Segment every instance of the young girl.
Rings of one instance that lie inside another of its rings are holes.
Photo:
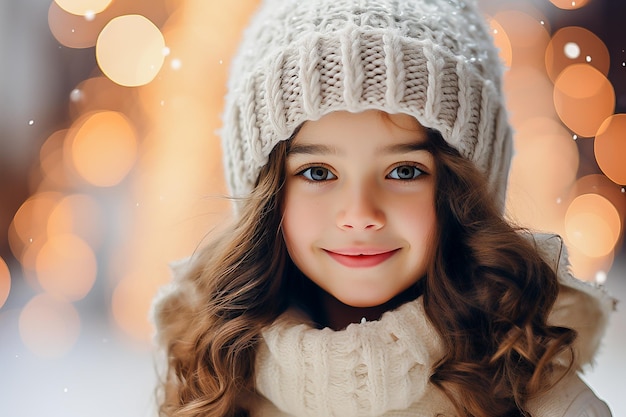
[[[576,375],[592,359],[613,302],[602,290],[571,277],[560,237],[520,231],[503,221],[503,204],[513,142],[501,91],[501,64],[478,9],[466,0],[266,0],[250,24],[232,68],[222,135],[228,184],[237,200],[234,223],[176,270],[178,276],[155,300],[154,313],[159,340],[167,355],[167,366],[160,389],[160,416],[248,416],[466,416],[610,417],[610,411]]]

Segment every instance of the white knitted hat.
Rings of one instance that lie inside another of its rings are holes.
[[[512,149],[511,129],[508,123],[501,86],[502,65],[483,16],[471,0],[265,0],[247,28],[239,50],[232,63],[222,131],[222,137],[227,183],[235,196],[245,196],[251,191],[270,152],[279,141],[288,139],[299,125],[308,120],[316,120],[328,113],[340,110],[359,112],[369,109],[377,109],[390,113],[405,113],[414,117],[424,126],[438,130],[444,139],[477,165],[487,176],[496,197],[503,206]]]

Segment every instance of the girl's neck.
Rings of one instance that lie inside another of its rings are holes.
[[[298,270],[293,263],[288,262],[286,274],[290,277],[290,287],[289,291],[293,297],[292,302],[301,309],[321,328],[328,327],[336,331],[345,329],[349,324],[361,322],[364,317],[366,321],[379,320],[384,313],[395,309],[405,303],[417,299],[423,292],[425,277],[420,278],[417,283],[385,303],[377,306],[362,308],[354,307],[347,305],[322,289]]]
[[[369,321],[379,320],[383,313],[392,310],[409,301],[416,299],[422,293],[417,284],[383,304],[377,306],[367,307],[353,307],[341,302],[330,294],[318,287],[319,295],[319,307],[322,311],[318,311],[318,323],[323,327],[328,327],[336,331],[345,329],[349,324],[358,323],[364,320]]]

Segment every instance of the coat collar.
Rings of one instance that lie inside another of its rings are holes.
[[[290,310],[264,331],[256,362],[256,389],[276,407],[289,415],[306,416],[380,416],[392,410],[418,409],[415,404],[421,404],[417,415],[454,415],[451,402],[428,382],[433,366],[443,355],[442,340],[427,318],[421,297],[385,314],[377,321],[351,324],[345,330],[317,329],[298,311]],[[579,370],[591,363],[607,324],[609,315],[615,306],[615,300],[607,295],[602,287],[579,281],[570,274],[566,250],[561,239],[555,235],[528,235],[546,261],[556,270],[561,289],[549,320],[551,324],[574,328],[579,335],[575,343],[575,369]],[[567,361],[564,356],[556,361]]]

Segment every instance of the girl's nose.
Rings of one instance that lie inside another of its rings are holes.
[[[342,229],[347,230],[379,230],[385,225],[385,217],[380,198],[377,198],[375,191],[370,187],[363,185],[352,192],[346,191],[342,191],[342,206],[338,212],[337,221],[337,226]]]

